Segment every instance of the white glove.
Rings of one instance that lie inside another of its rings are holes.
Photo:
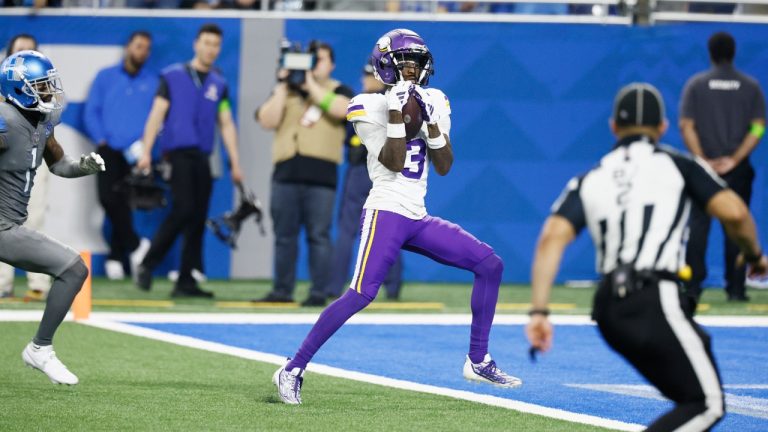
[[[83,172],[88,174],[92,174],[105,171],[105,163],[101,156],[94,152],[89,153],[91,154],[85,155],[81,155],[79,163],[79,167]]]
[[[433,98],[426,90],[419,86],[414,86],[413,93],[417,100],[421,108],[423,120],[428,124],[435,124],[441,119],[439,112],[435,109],[435,105],[433,102]]]
[[[409,81],[400,81],[390,88],[386,97],[389,110],[402,111],[403,106],[405,105],[414,87],[413,83]]]

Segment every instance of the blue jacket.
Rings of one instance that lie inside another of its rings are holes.
[[[204,82],[200,83],[195,82],[184,64],[176,64],[168,67],[160,73],[168,86],[170,106],[166,117],[162,134],[159,138],[163,153],[182,148],[196,148],[206,153],[211,153],[213,147],[220,104],[226,88],[226,82],[223,76],[213,69],[209,72]]]
[[[143,68],[133,77],[124,70],[122,61],[118,65],[101,70],[94,80],[84,110],[84,121],[86,130],[91,140],[97,144],[104,141],[112,148],[120,151],[124,150],[136,140],[141,139],[145,123],[152,106],[153,100],[159,84],[159,78],[156,74]]]

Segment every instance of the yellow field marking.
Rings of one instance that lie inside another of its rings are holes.
[[[531,308],[531,303],[498,303],[497,306],[497,310],[527,310]],[[577,308],[577,304],[569,304],[553,303],[549,305],[549,310],[572,310]]]
[[[768,304],[748,304],[747,306],[747,310],[751,311],[760,312],[768,312]]]
[[[91,303],[95,306],[117,306],[140,307],[163,307],[167,308],[174,307],[175,303],[173,301],[163,300],[141,300],[119,299],[93,299]]]
[[[436,302],[396,302],[378,303],[374,302],[365,309],[372,310],[370,309],[377,310],[443,310],[445,306],[444,303]]]
[[[299,308],[299,304],[294,302],[275,303],[269,302],[234,301],[223,301],[219,302],[215,302],[214,305],[221,308],[256,308],[279,309],[290,308],[292,309]]]
[[[701,303],[697,305],[696,311],[699,312],[705,312],[711,309],[711,304]]]
[[[0,304],[7,304],[24,303],[23,298],[17,297],[11,297],[9,298],[0,298]]]

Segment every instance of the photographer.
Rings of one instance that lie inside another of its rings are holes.
[[[301,304],[305,306],[321,306],[325,305],[332,249],[330,239],[330,232],[337,179],[337,166],[342,160],[342,148],[345,136],[345,120],[347,104],[353,95],[352,90],[329,76],[335,68],[334,54],[331,45],[318,41],[312,41],[306,53],[284,50],[277,83],[270,97],[255,113],[255,118],[264,129],[276,130],[273,145],[273,172],[270,207],[275,239],[275,271],[273,291],[258,302],[291,302],[294,289],[299,232],[305,227],[309,250],[311,286],[309,297]]]

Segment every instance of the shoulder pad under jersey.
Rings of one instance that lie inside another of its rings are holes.
[[[377,93],[371,94],[360,94],[351,99],[348,105],[347,112],[347,120],[354,123],[359,122],[366,122],[386,126],[388,119],[388,113],[386,99],[385,95]]]

